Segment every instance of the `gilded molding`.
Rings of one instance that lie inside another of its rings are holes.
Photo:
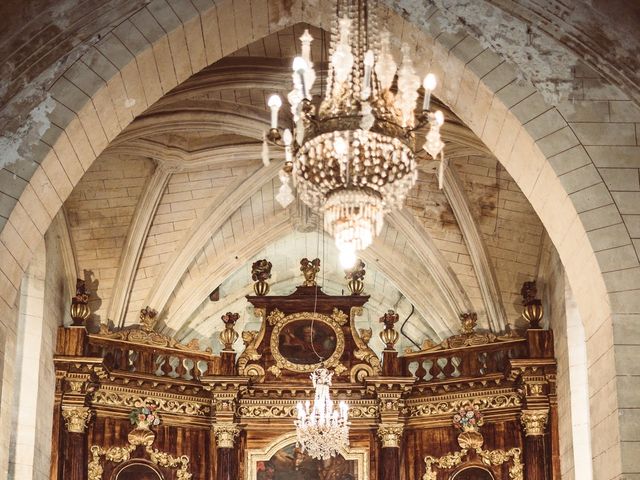
[[[213,432],[216,438],[216,444],[218,448],[234,448],[235,437],[239,435],[240,431],[240,427],[236,424],[232,423],[219,423],[214,425],[213,426]]]
[[[90,448],[91,460],[88,465],[88,480],[102,480],[104,469],[102,465],[102,459],[114,463],[122,463],[128,461],[131,457],[131,453],[137,448],[136,445],[131,444],[121,447],[113,447],[106,449],[102,447],[95,445]],[[189,470],[189,458],[184,455],[175,457],[168,453],[162,452],[147,445],[144,451],[149,455],[151,462],[161,467],[177,469],[176,476],[176,480],[189,480],[193,477]]]
[[[339,361],[344,351],[345,345],[345,338],[341,327],[347,322],[347,315],[339,309],[335,308],[330,316],[319,313],[307,312],[300,312],[287,315],[276,309],[272,311],[268,318],[269,323],[274,327],[271,333],[270,342],[270,349],[276,364],[271,366],[269,370],[274,376],[279,377],[283,369],[300,373],[309,373],[323,366],[328,369],[333,369],[337,375],[341,375],[347,369]],[[336,348],[330,357],[323,362],[319,362],[315,364],[296,364],[286,359],[279,351],[279,338],[280,332],[287,324],[301,320],[313,320],[324,323],[330,327],[334,332],[336,336]]]
[[[246,401],[242,401],[238,409],[238,415],[244,419],[293,419],[297,417],[297,400],[292,399],[281,403],[274,404],[274,402],[269,400],[261,401],[251,401],[250,403]],[[379,409],[373,404],[360,404],[348,402],[349,408],[349,419],[377,419],[379,415]]]
[[[470,404],[473,406],[478,406],[481,410],[504,408],[516,408],[522,406],[522,400],[518,393],[513,392],[478,392],[477,397],[469,399],[468,396],[460,395],[459,398],[437,398],[429,397],[429,402],[422,398],[412,398],[407,401],[408,405],[403,412],[410,417],[427,417],[451,414],[455,412],[465,405]]]
[[[148,396],[141,394],[125,392],[118,392],[100,389],[93,394],[91,404],[96,405],[127,408],[129,409],[134,408],[148,402],[152,402],[158,405],[158,411],[162,413],[169,413],[179,415],[186,415],[200,417],[206,417],[210,415],[212,409],[209,405],[191,400],[186,395],[182,398],[167,399],[154,396]]]
[[[404,425],[400,424],[381,424],[378,428],[377,433],[381,440],[382,444],[382,448],[399,448],[402,435],[404,429]]]
[[[477,432],[473,432],[475,437],[471,443],[464,438],[465,433],[460,434],[459,439],[461,450],[456,452],[452,452],[438,458],[430,456],[425,456],[426,471],[422,480],[437,480],[438,474],[434,468],[442,470],[449,470],[461,464],[470,451],[474,451],[485,466],[500,466],[508,462],[512,462],[509,468],[509,480],[524,480],[524,465],[521,460],[521,456],[522,452],[520,448],[512,448],[506,451],[502,449],[490,450],[485,450],[482,448],[483,440],[482,435]]]
[[[548,409],[542,409],[540,410],[523,410],[521,414],[521,421],[525,431],[525,436],[539,436],[544,435],[548,419],[549,411]]]
[[[62,405],[62,415],[65,421],[67,431],[71,433],[84,433],[88,425],[88,423],[92,415],[92,411],[89,407],[79,406],[68,406]]]
[[[380,375],[382,370],[381,366],[381,362],[376,353],[369,347],[369,342],[372,337],[372,329],[357,329],[355,323],[356,317],[362,315],[363,311],[363,307],[352,307],[350,311],[350,329],[357,349],[354,353],[354,357],[366,364],[358,364],[351,368],[351,377],[352,381],[362,381],[367,376],[375,376]]]

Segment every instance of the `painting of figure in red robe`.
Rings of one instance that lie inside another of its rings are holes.
[[[134,462],[126,465],[115,474],[114,480],[165,480],[160,473],[149,465],[139,462]]]
[[[357,462],[353,460],[347,460],[338,455],[327,460],[319,460],[313,459],[304,454],[294,443],[279,450],[269,460],[256,462],[257,480],[357,480]]]

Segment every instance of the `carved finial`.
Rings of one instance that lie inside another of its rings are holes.
[[[350,269],[345,269],[345,277],[348,281],[348,286],[350,290],[353,295],[359,295],[363,292],[364,288],[364,282],[363,282],[366,272],[365,267],[365,263],[361,259],[357,259],[355,265]]]
[[[475,328],[477,324],[477,314],[474,312],[467,312],[469,313],[464,313],[460,315],[461,325],[461,333],[465,335],[471,335],[475,332]]]
[[[140,310],[139,323],[143,330],[149,332],[154,330],[154,327],[157,321],[157,311],[148,306]]]
[[[522,315],[524,319],[528,322],[531,329],[536,329],[540,328],[540,323],[544,314],[541,301],[537,298],[537,287],[535,281],[530,281],[528,282],[524,282],[521,290],[521,294],[523,298],[523,303],[524,309]]]
[[[220,334],[219,338],[224,347],[224,350],[233,351],[233,345],[237,339],[238,339],[239,335],[234,329],[235,324],[239,318],[239,314],[237,313],[228,312],[221,317],[221,318],[225,326],[225,328]]]
[[[270,288],[267,280],[271,278],[272,263],[265,259],[261,259],[252,264],[252,279],[254,282],[254,290],[257,296],[263,296],[267,294]]]
[[[399,334],[394,328],[395,323],[397,323],[399,319],[399,315],[393,310],[389,310],[380,318],[380,322],[384,324],[384,330],[380,332],[380,337],[383,342],[388,350],[394,350],[395,343],[399,340]]]
[[[91,311],[88,304],[90,293],[86,288],[85,280],[77,279],[76,284],[76,294],[72,298],[72,303],[70,309],[70,313],[74,326],[83,326],[90,315]]]
[[[303,274],[305,280],[304,281],[303,286],[316,286],[316,276],[320,269],[320,259],[316,258],[311,261],[306,258],[303,258],[300,263],[301,266],[300,269]]]

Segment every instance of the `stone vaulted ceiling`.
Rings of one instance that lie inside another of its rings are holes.
[[[298,202],[285,210],[273,199],[279,186],[277,175],[281,153],[272,149],[272,165],[264,167],[260,157],[261,139],[268,117],[265,98],[272,93],[286,94],[290,79],[289,65],[298,48],[297,39],[307,27],[315,38],[311,57],[319,65],[326,50],[326,33],[303,24],[269,35],[226,57],[185,81],[137,117],[91,166],[64,205],[70,240],[81,272],[95,292],[92,304],[95,320],[120,325],[136,322],[139,310],[147,304],[160,312],[164,329],[184,341],[194,338],[217,349],[221,315],[228,310],[241,312],[240,329],[256,324],[244,296],[251,292],[250,264],[258,258],[268,258],[273,264],[272,293],[290,293],[301,280],[298,263],[302,257],[321,257],[324,265],[320,280],[326,293],[339,294],[347,288],[332,239],[322,233],[315,215]],[[447,195],[437,188],[434,163],[422,157],[420,177],[402,212],[390,214],[381,237],[362,255],[367,265],[366,293],[372,296],[360,325],[379,330],[377,319],[390,307],[398,311],[404,324],[402,347],[444,337],[456,331],[460,312],[477,311],[483,327],[499,331],[518,323],[520,283],[536,276],[544,231],[541,223],[509,175],[481,143],[443,104],[448,119],[444,132],[451,167],[445,177]],[[212,302],[208,296],[218,287],[220,299]]]

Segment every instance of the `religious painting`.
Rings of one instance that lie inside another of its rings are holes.
[[[133,461],[134,462],[126,464],[114,475],[114,480],[164,480],[161,474],[156,469],[145,463]]]
[[[285,359],[294,364],[307,365],[312,365],[320,362],[320,358],[324,360],[330,358],[335,351],[337,346],[337,340],[335,331],[331,326],[323,322],[302,319],[291,322],[283,326],[279,333],[278,342],[278,348],[279,352]]]
[[[247,450],[248,480],[369,480],[369,453],[367,449],[350,449],[326,460],[320,460],[314,459],[303,453],[297,445],[294,434],[289,434],[282,437],[263,450],[255,450],[251,449]]]
[[[256,468],[257,480],[357,480],[357,462],[353,460],[347,460],[339,455],[326,460],[318,460],[311,458],[302,452],[294,443],[279,450],[268,460],[257,462]]]
[[[452,480],[494,480],[494,478],[490,472],[483,468],[477,467],[468,467],[461,470],[455,474],[452,478]]]

